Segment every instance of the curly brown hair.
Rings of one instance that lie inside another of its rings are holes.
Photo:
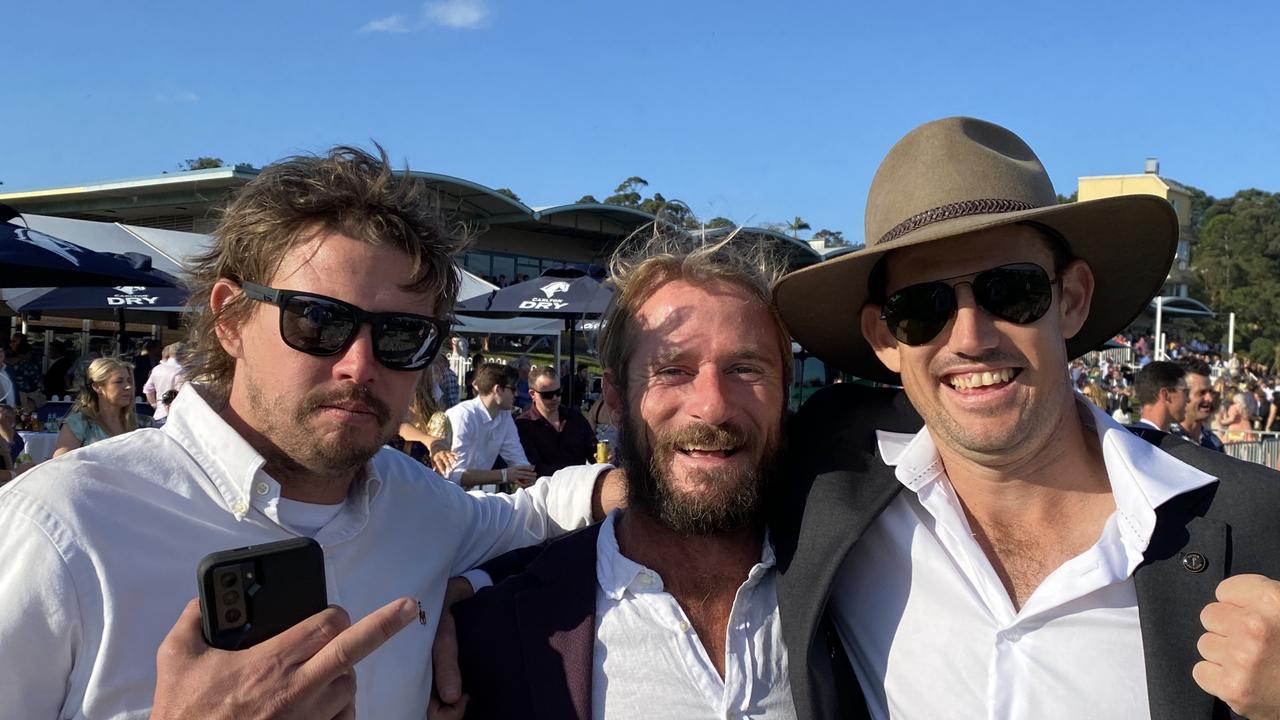
[[[235,360],[225,352],[215,331],[220,323],[244,324],[258,304],[237,295],[215,314],[210,305],[211,289],[221,279],[269,284],[289,252],[325,232],[339,233],[373,245],[390,246],[409,255],[411,274],[416,279],[402,288],[432,296],[437,317],[450,316],[461,278],[453,262],[470,241],[465,226],[446,220],[425,183],[412,177],[407,168],[400,174],[393,172],[386,151],[376,143],[377,156],[353,147],[337,146],[322,156],[294,156],[267,167],[239,193],[226,209],[214,234],[215,243],[207,252],[194,258],[187,269],[189,278],[188,322],[191,330],[186,377],[205,385],[216,397],[225,398],[230,389]]]

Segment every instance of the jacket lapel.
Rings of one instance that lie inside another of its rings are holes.
[[[1203,720],[1214,717],[1216,700],[1198,687],[1192,677],[1192,668],[1200,658],[1196,646],[1199,636],[1204,632],[1199,620],[1200,611],[1215,599],[1215,589],[1227,573],[1229,529],[1224,523],[1199,517],[1216,489],[1216,483],[1176,498],[1158,509],[1157,526],[1143,564],[1134,573],[1152,718],[1177,720]]]
[[[591,720],[593,662],[596,598],[596,541],[599,524],[559,543],[540,557],[529,569],[543,580],[542,584],[517,595],[517,624],[532,706],[528,709],[531,717],[553,720],[568,718]]]

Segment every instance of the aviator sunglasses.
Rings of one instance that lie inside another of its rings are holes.
[[[906,345],[916,346],[926,344],[940,334],[957,311],[956,286],[963,284],[970,285],[977,306],[997,318],[1021,325],[1032,323],[1044,316],[1052,302],[1052,281],[1044,269],[1035,264],[1022,263],[1001,266],[978,272],[907,286],[889,296],[882,306],[881,317],[895,338]],[[972,280],[952,284],[947,281],[970,276]]]
[[[246,281],[240,284],[246,296],[254,300],[275,305],[281,309],[279,329],[282,340],[291,348],[315,356],[333,356],[344,350],[355,338],[363,324],[370,324],[374,356],[383,366],[396,370],[411,371],[423,369],[434,359],[451,327],[448,321],[416,314],[388,312],[370,312],[343,301],[317,294],[277,289]]]

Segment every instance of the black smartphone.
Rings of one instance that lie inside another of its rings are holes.
[[[197,575],[204,638],[210,646],[226,650],[239,650],[258,644],[324,609],[328,606],[323,552],[318,543],[308,537],[281,541],[216,552],[205,556],[199,564]]]

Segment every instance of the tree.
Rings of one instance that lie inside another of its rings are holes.
[[[811,229],[811,225],[797,215],[794,219],[786,224],[787,229],[791,231],[793,239],[798,239],[798,232],[801,230],[807,230]]]
[[[193,159],[187,159],[183,161],[178,165],[178,169],[182,171],[186,171],[208,169],[224,167],[225,165],[222,159],[213,157],[203,156]]]
[[[704,226],[708,229],[731,228],[737,227],[736,223],[729,219],[721,216],[717,216],[708,221]]]
[[[639,208],[643,199],[640,190],[648,186],[649,182],[638,176],[631,176],[620,184],[615,190],[613,195],[606,198],[603,203],[634,208]]]
[[[600,201],[593,195],[588,194],[583,196],[578,200],[577,200],[576,204],[600,204]]]
[[[494,191],[503,195],[517,202],[521,202],[520,198],[515,192],[508,188],[504,187],[502,188],[498,188]]]
[[[1078,198],[1078,191],[1074,191],[1068,197],[1061,194],[1057,194],[1057,202],[1060,204],[1065,204],[1077,202]]]
[[[821,241],[824,248],[842,247],[850,244],[844,239],[842,231],[834,231],[824,228],[812,234],[810,241]]]

